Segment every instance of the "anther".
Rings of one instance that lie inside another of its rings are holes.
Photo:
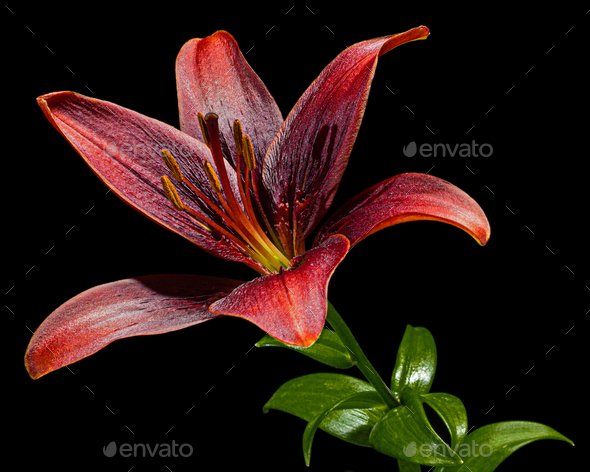
[[[176,161],[170,152],[166,149],[162,149],[161,154],[164,160],[167,167],[178,182],[182,182],[184,179],[181,171]]]
[[[162,176],[161,179],[164,191],[166,196],[175,209],[180,211],[184,210],[184,206],[176,190],[176,189],[167,176]]]
[[[199,112],[197,116],[198,116],[198,119],[201,130],[205,143],[209,148],[210,146],[210,141],[209,136],[206,125],[206,122],[205,118],[201,112]]]
[[[249,135],[245,135],[242,139],[242,147],[244,158],[246,165],[247,169],[250,171],[254,170],[255,166],[255,160],[253,147],[250,139]]]
[[[203,160],[203,165],[205,172],[212,187],[215,193],[220,194],[221,192],[221,185],[216,173],[211,165],[207,160]]]
[[[233,130],[233,134],[237,153],[239,156],[243,156],[242,139],[243,141],[243,132],[242,127],[240,121],[236,119],[235,121],[234,119]]]

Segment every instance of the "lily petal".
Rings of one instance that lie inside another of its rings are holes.
[[[450,183],[434,176],[416,173],[407,173],[392,177],[370,188],[348,201],[326,222],[318,234],[314,244],[319,244],[331,238],[334,233],[345,235],[351,241],[351,247],[372,233],[399,223],[418,220],[435,220],[451,224],[462,229],[471,235],[482,245],[486,244],[490,236],[490,228],[489,223],[482,209],[469,195]]]
[[[237,288],[228,296],[212,304],[209,310],[213,313],[239,317],[249,320],[283,343],[306,347],[314,343],[322,331],[327,310],[327,287],[333,272],[346,255],[350,246],[349,242],[343,235],[335,235],[323,241],[321,245],[310,250],[300,257],[299,264],[294,268],[269,276],[262,276]]]
[[[206,159],[215,167],[209,150],[204,144],[168,125],[112,103],[91,98],[71,92],[57,92],[41,96],[37,100],[46,116],[54,126],[69,142],[104,183],[112,189],[115,194],[132,207],[162,226],[177,233],[216,256],[245,263],[259,271],[257,264],[244,256],[232,242],[224,238],[216,238],[185,212],[177,211],[166,198],[160,178],[171,175],[160,154],[162,149],[168,149],[177,160],[185,178],[202,191],[211,200],[217,202],[219,197],[212,190],[201,163]],[[183,183],[176,183],[176,188],[184,205],[210,218],[215,218],[215,214]],[[235,172],[230,179],[236,181]],[[227,165],[228,172],[234,171]]]
[[[233,123],[235,119],[240,120],[244,133],[250,136],[256,156],[256,165],[255,172],[262,168],[262,160],[267,149],[282,123],[283,119],[277,104],[264,84],[245,59],[233,37],[225,31],[219,31],[208,37],[190,40],[182,48],[176,60],[176,71],[181,130],[198,139],[203,141],[197,114],[202,113],[214,112],[220,117],[219,121],[222,149],[226,157],[235,163],[235,150],[233,134]]]
[[[275,224],[285,251],[300,254],[303,250],[303,241],[313,230],[332,203],[358,132],[379,56],[406,42],[427,38],[429,29],[422,26],[400,34],[365,41],[350,46],[328,65],[298,101],[273,141],[265,157],[262,177],[264,185],[271,201]]]
[[[62,305],[51,314],[34,333],[25,355],[25,365],[30,375],[34,379],[93,354],[115,340],[132,336],[160,334],[185,328],[219,316],[209,312],[208,308],[211,303],[229,293],[242,282],[229,279],[191,275],[156,275],[123,280],[98,286],[83,292]]]

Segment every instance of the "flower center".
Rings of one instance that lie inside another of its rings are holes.
[[[214,202],[184,177],[175,159],[168,150],[162,148],[161,153],[167,167],[176,180],[185,184],[221,219],[221,223],[217,223],[210,218],[184,205],[170,179],[166,175],[161,178],[164,192],[175,209],[186,212],[206,231],[223,235],[228,239],[245,255],[261,264],[265,270],[261,273],[273,273],[290,266],[290,262],[285,253],[273,229],[260,210],[267,230],[264,230],[258,220],[251,198],[252,172],[255,167],[255,157],[250,137],[243,134],[241,123],[237,120],[234,121],[233,132],[236,149],[236,176],[240,202],[232,190],[225,166],[225,160],[222,153],[217,115],[209,112],[205,117],[199,112],[198,117],[205,143],[210,149],[217,173],[209,161],[203,160],[202,165],[212,189],[217,196],[218,203]]]

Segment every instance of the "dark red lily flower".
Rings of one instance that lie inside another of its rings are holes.
[[[159,224],[183,236],[211,254],[248,265],[263,275],[249,282],[192,275],[160,275],[124,280],[95,287],[69,300],[50,315],[33,335],[24,360],[33,379],[88,356],[115,340],[129,336],[157,334],[180,329],[223,315],[245,318],[288,345],[309,346],[317,339],[324,325],[327,308],[327,286],[333,272],[352,246],[373,232],[401,222],[422,219],[437,220],[453,224],[468,232],[482,245],[487,242],[491,230],[482,209],[467,194],[443,180],[424,174],[402,174],[384,181],[351,199],[321,228],[310,250],[305,250],[304,241],[316,227],[332,203],[358,131],[379,56],[402,44],[427,37],[429,30],[422,26],[400,34],[364,41],[348,48],[322,71],[284,121],[271,95],[243,57],[234,38],[224,31],[186,43],[178,55],[176,65],[181,131],[122,107],[69,92],[56,92],[37,98],[48,119],[85,160],[94,172],[124,201]]]

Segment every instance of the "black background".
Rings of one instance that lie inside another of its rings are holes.
[[[587,183],[587,84],[588,8],[573,7],[516,9],[510,6],[433,7],[423,3],[378,8],[367,2],[352,7],[276,4],[269,8],[217,2],[206,8],[193,2],[188,7],[166,2],[132,9],[95,3],[73,9],[53,7],[45,12],[10,3],[3,12],[4,56],[4,230],[10,237],[5,249],[6,363],[11,376],[3,387],[15,395],[5,414],[17,420],[5,426],[12,441],[10,454],[63,470],[208,470],[256,466],[260,470],[305,470],[300,444],[305,422],[277,411],[262,415],[262,405],[282,383],[296,376],[331,370],[295,353],[274,349],[250,349],[263,333],[246,321],[226,318],[174,333],[119,341],[90,358],[33,382],[21,363],[31,332],[61,303],[91,286],[134,276],[162,273],[198,273],[247,280],[256,275],[247,267],[214,258],[135,212],[106,189],[41,113],[34,98],[49,91],[70,90],[108,100],[178,127],[174,66],[175,56],[184,42],[224,28],[234,35],[247,59],[275,97],[284,117],[324,66],[349,45],[365,39],[400,32],[422,24],[431,28],[430,38],[396,49],[380,59],[363,124],[333,208],[376,182],[405,171],[428,172],[456,184],[479,202],[491,222],[492,238],[484,249],[456,228],[431,221],[400,225],[375,234],[352,251],[333,276],[328,294],[380,373],[388,379],[405,325],[426,326],[437,340],[439,366],[432,390],[453,393],[465,402],[471,427],[505,420],[527,420],[545,423],[574,440],[576,447],[549,440],[529,445],[509,458],[498,470],[558,470],[575,467],[585,447],[578,422],[585,403],[578,395],[587,370],[578,345],[585,339],[580,322],[588,310]],[[311,470],[395,470],[395,460],[317,432],[312,455]],[[105,458],[101,449],[109,443],[172,443],[190,443],[195,451],[190,458]],[[490,143],[494,153],[488,157],[405,157],[401,149],[409,143],[468,143]]]

